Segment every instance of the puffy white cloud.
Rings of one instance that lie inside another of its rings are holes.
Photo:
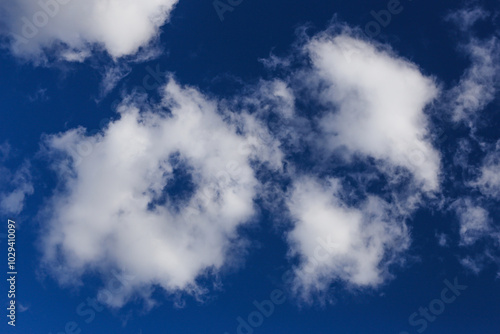
[[[295,289],[307,300],[310,296],[325,291],[333,281],[342,281],[354,287],[376,287],[390,276],[388,266],[397,260],[397,255],[408,248],[409,237],[404,220],[395,210],[395,208],[375,196],[370,196],[361,204],[356,207],[347,205],[341,198],[342,189],[338,178],[321,181],[307,177],[295,180],[293,188],[287,200],[287,205],[295,224],[294,228],[287,234],[290,245],[290,255],[299,257],[300,262],[295,271]]]
[[[56,56],[69,61],[81,61],[95,49],[101,49],[105,51],[115,59],[137,53],[141,47],[145,48],[159,36],[159,28],[164,24],[177,1],[173,0],[27,0],[13,1],[1,0],[0,9],[8,14],[2,16],[2,24],[6,27],[3,32],[11,39],[10,48],[15,55],[37,61],[46,56],[45,52],[49,50],[56,51]]]
[[[127,98],[118,109],[121,118],[113,122],[100,134],[86,137],[84,128],[75,129],[46,138],[46,148],[64,185],[53,197],[48,212],[48,222],[43,237],[44,260],[49,269],[64,283],[76,282],[88,270],[100,272],[105,277],[109,277],[112,270],[131,278],[126,288],[109,298],[101,292],[99,296],[111,306],[121,306],[132,294],[141,294],[146,300],[154,285],[158,286],[170,293],[185,292],[198,296],[203,293],[203,287],[197,284],[197,278],[215,272],[237,261],[244,242],[238,235],[238,228],[251,220],[255,213],[254,202],[259,185],[251,165],[261,157],[273,157],[269,163],[280,167],[275,155],[263,152],[268,150],[259,137],[252,133],[257,124],[241,119],[238,124],[221,114],[217,102],[209,100],[193,88],[181,87],[171,78],[163,91],[162,105],[148,106],[138,98]],[[251,117],[241,113],[242,118]]]
[[[407,168],[427,192],[439,189],[440,156],[430,143],[428,121],[423,109],[437,97],[438,90],[433,80],[423,75],[415,65],[378,46],[345,34],[333,35],[322,33],[310,40],[305,47],[315,70],[305,73],[310,81],[320,81],[312,87],[319,90],[320,101],[328,108],[328,112],[318,122],[324,134],[320,139],[325,147],[332,151],[341,151],[348,155],[359,155],[373,158],[380,161],[379,166],[383,168],[384,163]]]

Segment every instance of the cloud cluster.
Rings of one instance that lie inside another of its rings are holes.
[[[453,122],[466,125],[470,131],[466,138],[460,140],[454,155],[454,171],[461,169],[461,195],[451,203],[450,207],[456,214],[459,224],[459,244],[468,254],[461,259],[462,264],[477,274],[490,261],[500,263],[500,259],[498,243],[500,239],[499,226],[492,218],[495,214],[495,209],[500,199],[500,164],[499,143],[492,143],[490,138],[484,138],[484,129],[490,125],[483,121],[489,117],[488,109],[498,96],[500,71],[500,43],[495,33],[488,36],[475,33],[475,26],[480,20],[485,24],[494,24],[495,16],[478,7],[464,9],[451,13],[448,17],[461,31],[461,36],[465,41],[459,45],[459,49],[468,59],[470,63],[454,86],[445,94],[447,107]],[[479,152],[483,156],[479,159],[472,156]]]
[[[495,214],[494,208],[500,200],[500,156],[499,152],[500,142],[490,148],[484,159],[480,163],[478,170],[474,173],[475,177],[467,183],[467,187],[471,194],[469,197],[461,198],[454,202],[451,207],[455,212],[459,221],[459,230],[460,238],[459,245],[466,248],[470,253],[461,261],[465,266],[477,273],[490,261],[500,263],[499,245],[500,239],[500,227],[496,221],[492,218]],[[480,240],[484,241],[481,251],[477,252],[470,246],[477,246]]]
[[[487,105],[493,101],[499,88],[500,62],[500,43],[498,39],[495,35],[485,38],[480,38],[475,35],[472,28],[479,21],[486,20],[490,17],[490,13],[480,8],[479,7],[459,10],[450,14],[447,18],[454,23],[456,27],[461,28],[465,41],[459,45],[461,52],[470,60],[470,67],[464,72],[457,85],[452,88],[448,93],[454,121],[467,121],[471,126],[477,116],[476,113],[481,112]]]
[[[244,242],[237,229],[255,216],[254,199],[268,197],[268,189],[280,189],[272,201],[265,201],[272,212],[288,218],[293,223],[285,233],[291,261],[298,258],[293,289],[307,300],[312,293],[321,293],[337,280],[354,287],[377,287],[391,277],[390,265],[402,262],[410,241],[406,220],[425,196],[431,196],[440,189],[440,156],[431,143],[426,109],[439,94],[434,79],[424,76],[417,66],[383,46],[358,38],[353,31],[331,29],[304,40],[293,51],[302,58],[297,69],[291,62],[276,60],[286,74],[245,87],[239,95],[226,100],[209,99],[194,88],[183,88],[171,78],[161,92],[163,103],[150,105],[144,98],[133,96],[126,98],[118,109],[119,119],[111,122],[102,133],[90,136],[81,127],[45,138],[46,149],[61,180],[61,187],[52,198],[42,248],[46,265],[63,282],[76,282],[88,270],[100,272],[105,278],[112,269],[135,279],[128,289],[107,303],[118,307],[135,293],[146,291],[144,299],[155,285],[171,293],[182,292],[200,296],[204,288],[196,282],[204,275],[217,272],[234,261]],[[357,182],[356,192],[348,183]]]
[[[148,0],[144,1],[134,0],[26,0],[14,1],[2,0],[0,4],[0,10],[9,15],[2,15],[0,23],[3,27],[0,32],[9,38],[9,48],[17,56],[38,62],[54,55],[58,58],[70,61],[82,61],[95,50],[101,50],[106,52],[115,59],[136,54],[142,48],[147,48],[158,37],[160,28],[168,18],[177,1],[173,0]]]
[[[329,159],[316,159],[315,173],[309,172],[292,177],[292,186],[285,201],[295,225],[287,235],[291,256],[300,259],[295,271],[294,289],[307,301],[311,295],[323,293],[333,282],[342,282],[352,287],[376,287],[391,277],[390,264],[405,260],[402,255],[409,245],[410,239],[405,220],[415,209],[421,195],[432,195],[440,187],[440,156],[430,141],[430,130],[425,109],[438,96],[438,89],[433,79],[424,76],[414,64],[396,55],[386,47],[358,38],[350,31],[334,34],[329,30],[306,40],[301,51],[308,59],[308,65],[296,74],[300,79],[290,80],[290,84],[299,82],[297,90],[308,92],[307,96],[321,111],[316,113],[311,128],[319,129],[311,143],[321,152],[326,152],[343,172],[327,178],[318,176],[331,174]],[[388,186],[375,192],[367,190],[367,184],[382,177]],[[349,170],[371,165],[370,160],[375,161],[375,171],[367,169],[358,173]],[[357,182],[354,190],[345,184],[348,179]],[[409,176],[400,180],[399,170]],[[353,197],[353,192],[362,194]]]

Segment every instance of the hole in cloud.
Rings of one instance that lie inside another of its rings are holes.
[[[158,206],[163,206],[167,205],[177,211],[178,211],[189,202],[192,197],[195,193],[196,185],[192,174],[194,170],[181,156],[179,152],[173,154],[167,159],[171,167],[171,172],[165,174],[166,184],[161,190],[159,194],[148,203],[148,210],[153,210]]]

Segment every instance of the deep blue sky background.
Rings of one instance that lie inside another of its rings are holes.
[[[9,141],[14,151],[14,157],[6,163],[7,167],[19,165],[25,158],[35,156],[43,133],[55,133],[81,125],[90,130],[99,129],[102,120],[114,116],[111,106],[120,95],[120,89],[130,90],[141,86],[148,67],[173,72],[180,83],[197,86],[204,92],[220,96],[229,95],[239,88],[237,82],[251,83],[270,74],[258,60],[269,56],[270,51],[277,55],[286,55],[296,38],[295,30],[307,23],[312,32],[324,29],[335,14],[340,21],[356,26],[363,26],[371,20],[370,11],[385,9],[388,1],[283,1],[245,0],[220,21],[210,1],[180,1],[171,16],[171,21],[162,28],[161,45],[166,52],[158,59],[133,66],[132,71],[113,92],[97,103],[100,74],[92,60],[81,64],[47,68],[37,67],[17,61],[4,50],[0,54],[0,142]],[[77,306],[96,293],[95,277],[86,277],[87,285],[78,289],[60,287],[50,278],[40,276],[38,269],[39,254],[36,245],[40,220],[37,215],[54,186],[54,175],[47,169],[43,157],[32,161],[34,168],[35,194],[29,198],[24,211],[15,219],[19,225],[17,253],[18,269],[18,301],[30,307],[26,312],[19,313],[15,330],[7,328],[4,313],[0,332],[35,333],[60,333],[68,321],[76,321],[82,333],[236,333],[238,315],[245,318],[255,309],[251,302],[269,299],[270,292],[281,287],[281,275],[289,266],[285,256],[286,246],[281,236],[273,230],[272,219],[264,212],[260,216],[261,225],[245,231],[259,247],[252,247],[243,268],[221,276],[222,288],[211,292],[209,300],[201,304],[188,297],[184,308],[175,308],[172,302],[160,291],[154,296],[162,304],[144,313],[140,302],[130,304],[118,311],[104,309],[88,324],[75,311]],[[457,240],[448,248],[438,247],[435,233],[443,231],[457,235],[456,218],[448,212],[432,212],[422,209],[410,222],[413,240],[410,261],[405,267],[393,270],[395,278],[380,289],[372,292],[350,292],[334,286],[337,301],[333,305],[301,307],[291,300],[277,307],[275,312],[254,333],[289,333],[340,334],[417,332],[407,324],[409,315],[439,296],[446,278],[451,281],[455,278],[469,287],[427,328],[426,333],[498,333],[500,329],[500,286],[495,278],[498,269],[493,264],[476,277],[459,265]],[[419,65],[425,74],[436,75],[447,86],[457,81],[468,62],[456,50],[460,38],[452,25],[444,21],[445,15],[464,4],[456,1],[402,0],[403,9],[376,39],[390,44],[398,53]],[[490,136],[498,140],[498,117],[493,117]],[[485,9],[500,10],[498,1],[481,1]],[[29,100],[40,89],[46,89],[46,99]],[[7,284],[2,279],[1,290],[7,292]],[[499,109],[497,104],[488,108],[492,112]],[[454,137],[446,142],[453,147]],[[7,301],[2,292],[2,306]],[[103,62],[110,62],[105,56],[101,56]],[[4,237],[0,244],[6,248]]]

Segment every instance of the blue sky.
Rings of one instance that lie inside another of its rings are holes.
[[[497,333],[500,327],[500,209],[500,99],[499,1],[400,1],[302,2],[268,1],[84,0],[0,0],[0,212],[3,222],[0,236],[7,278],[7,221],[16,221],[16,327],[8,325],[9,285],[2,279],[3,333],[215,333],[219,334],[284,333]]]

